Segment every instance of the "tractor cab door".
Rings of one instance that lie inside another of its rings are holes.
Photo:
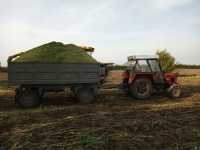
[[[155,84],[164,84],[165,83],[163,73],[159,64],[158,60],[154,59],[156,60],[153,59],[152,60],[148,60],[148,63],[150,67],[153,74],[153,79]]]

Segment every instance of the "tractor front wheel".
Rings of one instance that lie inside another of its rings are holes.
[[[173,84],[173,86],[172,84],[168,90],[169,96],[172,98],[179,98],[181,95],[181,87],[179,85],[175,84]]]
[[[153,89],[152,86],[152,82],[147,78],[140,78],[136,79],[130,87],[130,91],[131,95],[138,99],[148,99],[152,94]]]

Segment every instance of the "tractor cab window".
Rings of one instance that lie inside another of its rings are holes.
[[[146,60],[137,60],[137,61],[135,65],[135,71],[138,72],[151,72],[151,71],[148,64]]]
[[[161,72],[161,70],[159,64],[157,60],[150,60],[148,61],[150,66],[152,70],[152,72]]]
[[[134,67],[135,69],[136,61],[128,61],[125,65],[127,66],[127,70],[132,70]]]

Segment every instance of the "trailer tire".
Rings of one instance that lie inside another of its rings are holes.
[[[40,105],[39,95],[37,90],[26,90],[18,92],[17,96],[16,97],[16,103],[19,107],[24,108],[31,108],[36,107]]]
[[[94,89],[93,88],[85,87],[81,87],[83,88],[79,88],[77,91],[77,96],[79,101],[84,104],[92,103],[95,99]]]
[[[139,78],[137,79],[136,79],[132,85],[130,87],[130,92],[132,96],[138,99],[148,99],[152,94],[152,92],[153,90],[151,81],[147,78]]]
[[[38,94],[41,100],[43,98],[45,93],[45,89],[43,88],[39,88],[38,90]]]

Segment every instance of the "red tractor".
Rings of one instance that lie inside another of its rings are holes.
[[[123,76],[123,89],[124,89],[134,97],[138,99],[146,99],[150,97],[153,93],[158,92],[164,92],[166,93],[173,98],[179,98],[181,94],[181,90],[180,86],[177,82],[177,78],[178,74],[173,73],[169,73],[163,72],[159,62],[159,60],[157,56],[129,56],[128,58],[128,62],[126,63],[127,69],[124,71]]]

